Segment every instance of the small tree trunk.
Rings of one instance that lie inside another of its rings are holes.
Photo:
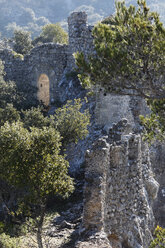
[[[38,248],[43,248],[42,237],[42,229],[44,220],[45,212],[45,205],[41,205],[40,219],[39,220],[37,223],[37,238]]]

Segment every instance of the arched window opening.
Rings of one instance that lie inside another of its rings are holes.
[[[41,100],[45,106],[48,106],[50,102],[50,85],[48,76],[45,74],[41,74],[38,80],[38,92],[37,96],[40,102]]]

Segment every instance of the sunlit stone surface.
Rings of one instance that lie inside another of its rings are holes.
[[[49,84],[49,79],[47,75],[45,74],[41,74],[38,81],[38,99],[44,103],[44,105],[48,106],[50,101],[50,97],[49,90],[50,89]]]

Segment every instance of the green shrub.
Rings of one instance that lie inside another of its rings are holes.
[[[3,233],[4,232],[5,224],[2,222],[0,222],[0,233]]]
[[[19,238],[11,237],[10,236],[5,234],[6,233],[2,233],[1,235],[0,233],[0,247],[3,248],[21,248],[20,240]]]
[[[30,32],[29,32],[22,30],[15,30],[13,39],[14,43],[13,49],[17,54],[21,54],[24,55],[29,53],[33,47],[31,42],[32,40],[31,41],[31,36]]]
[[[12,53],[15,59],[25,60],[24,59],[24,55],[21,54],[14,51],[12,51]]]
[[[157,226],[154,233],[155,238],[154,239],[151,243],[149,247],[150,248],[165,248],[165,229],[160,227],[161,226]]]

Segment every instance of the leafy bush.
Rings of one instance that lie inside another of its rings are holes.
[[[14,36],[13,39],[15,43],[13,49],[14,47],[14,51],[17,53],[24,55],[30,52],[30,51],[33,47],[31,41],[31,36],[30,32],[29,32],[22,30],[17,30],[14,32]]]
[[[0,126],[5,125],[3,124],[7,121],[11,123],[14,121],[16,121],[20,119],[20,115],[18,111],[17,112],[16,108],[14,108],[12,104],[7,104],[7,106],[3,108],[0,108]]]
[[[13,53],[14,58],[22,60],[24,59],[24,56],[22,54],[18,53],[17,53],[14,51],[12,51],[12,55]]]
[[[0,233],[3,233],[4,232],[5,224],[2,222],[0,222]]]
[[[142,123],[145,128],[144,133],[144,139],[148,141],[149,143],[153,142],[157,139],[161,141],[163,141],[165,138],[165,99],[161,99],[157,100],[148,100],[147,103],[151,110],[152,111],[151,114],[144,117],[145,116],[140,116],[140,119]]]
[[[54,118],[55,116],[55,125],[57,129],[60,133],[62,137],[62,143],[64,147],[69,143],[73,142],[77,143],[79,139],[83,139],[88,135],[88,131],[87,127],[89,126],[90,122],[90,115],[88,109],[83,112],[81,112],[82,104],[81,99],[75,99],[74,102],[70,101],[66,101],[68,102],[61,108],[58,108],[55,113]]]
[[[165,229],[160,227],[161,226],[157,226],[157,228],[155,230],[154,234],[155,238],[151,243],[149,247],[150,248],[165,248]]]
[[[33,40],[33,45],[36,45],[40,43],[42,44],[43,43],[52,42],[62,44],[67,44],[68,42],[68,36],[66,32],[64,30],[60,25],[61,24],[58,23],[54,24],[48,24],[44,26],[43,25],[42,31],[40,35],[40,36]]]
[[[12,238],[8,235],[5,234],[5,233],[1,233],[3,234],[0,234],[0,247],[3,248],[21,248],[20,239],[18,238],[12,237]]]

